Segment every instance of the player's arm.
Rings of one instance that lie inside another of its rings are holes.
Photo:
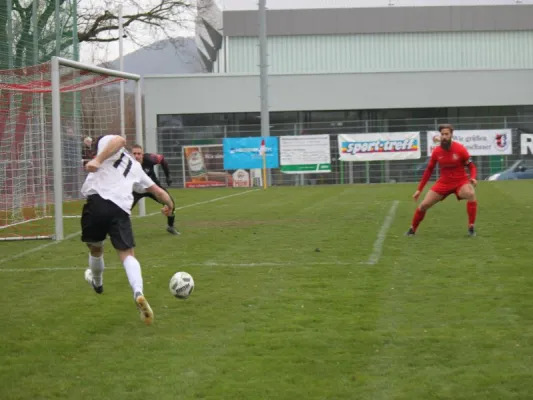
[[[432,153],[432,155],[428,164],[426,168],[419,184],[418,187],[417,191],[421,192],[431,177],[435,168],[437,162],[434,153]]]
[[[168,163],[163,155],[157,154],[152,154],[151,153],[150,158],[153,163],[157,165],[161,165],[162,168],[166,178],[167,185],[169,186],[171,185],[170,172],[169,168]]]
[[[174,204],[172,199],[167,192],[154,183],[154,182],[140,167],[140,163],[139,166],[140,175],[137,184],[138,187],[152,194],[156,197],[158,201],[164,204],[165,206],[162,211],[165,215],[169,216],[174,213]],[[137,191],[134,186],[134,191]]]
[[[161,203],[165,204],[166,208],[167,209],[163,209],[163,212],[167,215],[171,215],[174,211],[174,206],[173,202],[171,198],[165,190],[161,189],[158,185],[154,184],[153,185],[147,188],[146,187],[146,191],[154,195]]]
[[[471,183],[475,186],[477,183],[477,168],[475,164],[472,160],[468,150],[465,149],[463,156],[464,161],[469,170],[470,178]]]

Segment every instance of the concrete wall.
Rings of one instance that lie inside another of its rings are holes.
[[[533,70],[482,70],[470,71],[408,72],[352,74],[321,74],[271,75],[269,79],[270,111],[296,111],[407,108],[429,108],[518,105],[533,104]],[[196,75],[148,76],[144,77],[145,111],[148,151],[156,151],[155,134],[158,114],[186,114],[252,112],[260,112],[259,75],[232,75],[194,74]]]
[[[328,35],[268,36],[269,73],[349,73],[459,70],[504,69],[533,69],[533,30],[529,31],[508,31],[411,33]],[[228,46],[227,70],[222,72],[251,74],[259,72],[258,37],[227,37]]]

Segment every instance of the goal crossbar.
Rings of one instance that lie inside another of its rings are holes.
[[[63,179],[62,162],[61,131],[61,82],[60,67],[69,67],[81,71],[88,71],[97,74],[105,75],[122,79],[130,80],[135,82],[135,135],[137,143],[142,143],[143,139],[142,128],[143,124],[142,113],[142,99],[141,76],[139,75],[87,64],[59,57],[52,57],[51,62],[51,87],[52,109],[52,143],[53,165],[54,209],[55,228],[54,237],[54,241],[64,240],[63,218]],[[139,202],[139,214],[144,216],[145,212],[144,202]]]

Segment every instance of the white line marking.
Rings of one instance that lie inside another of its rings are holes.
[[[0,265],[39,251],[45,249],[49,247],[63,242],[81,234],[81,230],[77,232],[73,233],[66,236],[63,241],[53,241],[39,246],[22,252],[6,258],[0,259]],[[242,195],[260,190],[259,188],[250,190],[234,194],[224,196],[196,203],[194,203],[176,208],[176,210],[179,210],[223,200],[229,198]],[[145,216],[146,217],[152,216],[160,214],[160,212],[156,212]],[[144,218],[143,216],[138,218]]]
[[[301,266],[311,266],[334,265],[340,266],[349,265],[354,265],[355,263],[342,262],[336,261],[329,262],[274,262],[240,263],[218,263],[214,262],[185,264],[181,265],[180,264],[166,265],[152,265],[143,267],[143,272],[146,273],[151,269],[158,269],[184,267],[278,267]],[[88,267],[86,266],[81,266],[77,267],[48,267],[26,268],[0,268],[0,273],[32,272],[45,271],[79,271]],[[123,269],[123,266],[111,266],[104,269],[111,270]]]
[[[0,226],[0,230],[1,230],[24,224],[32,222],[41,220],[42,219],[49,218],[47,217],[41,217],[39,218],[35,218],[14,223],[8,225]]]
[[[248,193],[257,191],[262,189],[253,189],[247,191],[229,195],[204,201],[175,208],[175,210],[180,210],[195,206],[206,204],[222,200],[229,198],[243,195]],[[155,212],[150,214],[148,214],[144,217],[147,217],[161,214],[160,210],[159,212]]]
[[[388,213],[384,220],[373,246],[373,251],[368,260],[365,264],[373,265],[377,264],[382,254],[383,250],[383,246],[388,232],[394,220],[396,211],[400,201],[395,200],[390,208]]]
[[[59,243],[62,243],[58,241],[52,241],[47,243],[28,250],[22,252],[6,258],[2,259],[0,259],[0,265],[4,264],[5,263],[19,258],[39,251]],[[68,240],[80,234],[82,232],[76,232],[65,237],[63,241]]]

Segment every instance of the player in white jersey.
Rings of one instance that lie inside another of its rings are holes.
[[[81,221],[82,231],[82,241],[86,243],[90,251],[89,260],[89,267],[85,272],[85,278],[99,295],[103,292],[103,274],[104,268],[103,243],[108,235],[122,262],[134,294],[134,299],[144,322],[149,326],[153,321],[153,312],[143,293],[143,281],[140,264],[134,255],[135,244],[130,217],[133,200],[132,190],[145,190],[153,195],[166,206],[161,211],[168,216],[173,210],[173,202],[167,193],[152,181],[143,170],[141,165],[125,149],[125,139],[117,135],[107,135],[100,138],[97,144],[97,156],[86,164],[86,168],[89,173],[81,189],[82,195],[88,199],[83,208]]]

